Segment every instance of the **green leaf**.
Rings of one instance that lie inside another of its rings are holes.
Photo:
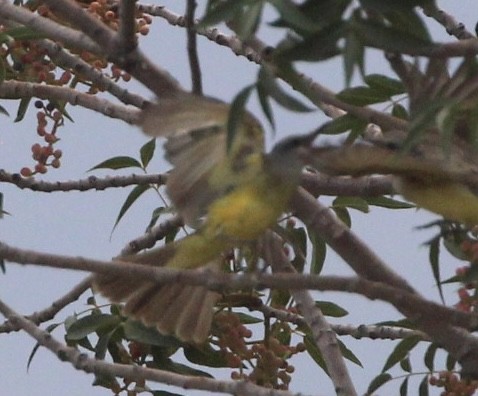
[[[235,312],[235,315],[240,319],[240,323],[243,324],[252,324],[261,323],[264,321],[263,320],[258,318],[251,315],[246,314],[241,312]]]
[[[144,169],[146,168],[153,157],[155,151],[156,145],[156,139],[152,139],[140,148],[140,156],[142,165]]]
[[[448,371],[453,371],[456,365],[456,361],[450,354],[447,356],[446,363],[446,367]]]
[[[267,0],[271,5],[276,8],[282,19],[288,27],[299,29],[302,31],[311,32],[317,31],[321,27],[317,25],[316,21],[312,19],[305,13],[295,4],[289,0]]]
[[[3,58],[1,58],[0,61],[0,83],[2,83],[5,81],[6,75],[6,71],[5,62]],[[2,106],[3,111],[7,111],[3,108]],[[7,114],[8,116],[8,113]]]
[[[401,360],[400,362],[400,366],[402,369],[403,370],[409,373],[413,372],[412,371],[411,365],[409,357],[405,357],[407,358]]]
[[[2,106],[0,104],[0,114],[1,114],[5,115],[9,117],[10,115],[6,109]]]
[[[227,363],[225,358],[223,352],[213,349],[210,344],[206,344],[200,348],[186,346],[184,349],[184,355],[189,362],[197,364],[201,366],[213,367],[214,368],[227,367]]]
[[[233,0],[228,0],[220,2],[214,2],[214,4],[208,8],[205,15],[201,20],[197,26],[197,29],[200,29],[226,21],[233,19],[236,14],[242,10],[244,3],[243,1]]]
[[[269,96],[265,89],[262,85],[258,83],[256,86],[257,93],[260,105],[274,132],[275,128],[275,124],[274,117],[271,105],[270,104]]]
[[[329,135],[334,135],[338,134],[357,128],[362,128],[366,126],[367,122],[356,117],[348,113],[341,116],[326,124],[325,125],[320,134]]]
[[[22,120],[24,117],[28,108],[31,98],[24,98],[20,100],[19,106],[17,112],[16,118],[15,118],[14,122],[18,122]]]
[[[369,208],[368,204],[366,200],[360,197],[351,197],[341,196],[334,199],[332,206],[334,209],[341,208],[350,208],[358,210],[364,213],[369,213]]]
[[[348,315],[348,311],[336,304],[332,302],[328,301],[315,301],[316,306],[319,307],[322,312],[325,316],[336,317],[343,317],[347,315]]]
[[[399,2],[395,0],[360,0],[360,2],[364,8],[370,9],[381,12],[389,12],[398,11],[409,10],[417,6],[422,6],[432,2],[434,0],[400,0]]]
[[[79,340],[85,337],[94,332],[107,329],[111,329],[121,323],[121,317],[115,316],[108,314],[93,314],[88,316],[83,317],[71,324],[67,330],[66,335],[67,340]]]
[[[444,298],[441,280],[440,271],[439,261],[440,249],[440,237],[435,237],[437,238],[433,238],[429,244],[429,260],[435,282],[438,288],[440,298],[443,304],[445,303]]]
[[[373,104],[381,103],[385,102],[389,100],[389,96],[384,93],[379,89],[363,86],[357,86],[359,87],[348,88],[342,91],[337,94],[337,98],[347,103],[359,106],[363,106]]]
[[[350,361],[361,367],[363,367],[363,366],[360,361],[351,350],[347,348],[343,342],[339,340],[337,340],[338,343],[342,354],[344,357],[345,358]]]
[[[412,337],[406,338],[400,341],[394,349],[388,358],[381,372],[385,372],[403,359],[407,357],[409,352],[417,345],[421,338],[413,335]]]
[[[383,385],[388,382],[392,379],[391,375],[387,373],[382,373],[380,374],[374,378],[369,385],[367,390],[366,395],[371,395],[379,388]]]
[[[312,255],[310,269],[310,274],[320,274],[323,268],[326,256],[326,244],[324,240],[318,236],[313,232],[309,232],[309,238],[312,244]]]
[[[146,228],[146,232],[147,232],[155,225],[162,214],[167,213],[170,211],[169,208],[162,207],[158,207],[153,210],[150,221],[147,227]]]
[[[405,11],[394,12],[390,12],[386,14],[386,18],[391,22],[392,26],[408,34],[411,34],[417,38],[430,42],[431,41],[431,37],[425,24],[421,17],[420,18],[414,10],[403,10]]]
[[[250,85],[241,90],[232,101],[229,114],[227,125],[227,151],[229,152],[235,137],[237,129],[241,122],[244,115],[245,106],[253,89],[254,89],[254,85]]]
[[[175,337],[171,336],[161,335],[156,328],[152,327],[148,327],[136,320],[129,319],[124,322],[123,327],[124,334],[126,339],[139,342],[145,344],[150,345],[154,345],[160,347],[174,348],[178,348],[182,345]]]
[[[438,348],[437,344],[431,343],[427,349],[424,356],[424,363],[427,368],[430,372],[434,372],[434,361],[436,353],[436,352]]]
[[[364,47],[361,41],[356,36],[353,31],[348,31],[345,37],[345,43],[343,57],[345,76],[346,87],[349,87],[356,65],[363,73],[364,67],[364,53],[365,55]]]
[[[341,21],[301,40],[297,39],[293,45],[278,49],[274,56],[280,61],[285,61],[289,62],[294,61],[304,61],[315,62],[329,59],[341,53],[341,50],[338,46],[338,41],[342,39],[345,33],[345,24]]]
[[[383,75],[377,74],[371,74],[364,77],[364,80],[369,87],[381,91],[386,95],[390,97],[393,96],[405,93],[406,91],[404,84],[399,80],[388,77]]]
[[[351,227],[351,218],[347,208],[343,207],[332,207],[332,209],[340,220],[349,228]]]
[[[406,377],[402,383],[399,389],[400,396],[407,396],[408,394],[408,385],[409,377]]]
[[[393,116],[404,120],[408,120],[409,119],[409,115],[408,112],[405,107],[400,104],[396,103],[393,106],[392,110],[392,114]]]
[[[300,101],[291,96],[282,89],[274,76],[266,67],[262,67],[259,72],[258,79],[258,84],[264,91],[278,103],[287,109],[296,112],[310,112],[315,109],[310,108],[305,105]]]
[[[351,26],[358,38],[362,41],[363,45],[380,49],[387,52],[393,52],[414,55],[421,55],[425,56],[432,53],[439,45],[419,37],[411,32],[396,28],[395,26],[388,26],[368,20],[355,20]]]
[[[314,341],[310,335],[306,335],[303,339],[303,341],[307,351],[311,357],[324,372],[329,376],[326,365],[321,352]]]
[[[133,158],[128,156],[117,156],[104,161],[97,165],[89,169],[88,172],[97,169],[110,169],[114,170],[132,167],[139,168],[143,169],[140,162]]]
[[[36,343],[31,352],[28,358],[27,363],[27,371],[28,371],[31,364],[36,353],[40,347],[41,345],[38,343]],[[45,329],[48,333],[52,333],[54,329],[55,329],[62,323],[54,323],[49,325],[48,325],[46,329]]]
[[[213,376],[208,373],[201,370],[195,369],[184,364],[177,363],[168,358],[166,359],[162,359],[156,360],[155,358],[154,364],[148,364],[148,367],[152,366],[159,369],[179,374],[184,375],[199,377],[213,378]]]
[[[113,228],[112,233],[116,227],[119,223],[122,218],[137,199],[145,192],[149,189],[152,188],[148,185],[137,185],[128,195],[120,210],[114,225]]]
[[[39,39],[46,38],[46,36],[28,27],[21,26],[19,27],[11,28],[1,33],[0,34],[0,43],[6,42],[11,38],[18,40],[34,40]]]
[[[264,4],[262,1],[257,1],[252,4],[242,9],[242,12],[237,13],[234,19],[233,25],[234,30],[238,37],[243,41],[248,39],[255,34],[260,23],[261,18]]]
[[[379,197],[369,197],[365,198],[365,199],[369,205],[391,209],[406,209],[415,208],[416,206],[407,202],[397,200],[382,196],[377,196]]]
[[[419,388],[419,396],[429,396],[429,385],[428,376],[424,376],[424,377],[420,383]]]

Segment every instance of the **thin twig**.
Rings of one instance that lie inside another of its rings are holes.
[[[118,39],[118,47],[123,48],[125,53],[127,54],[132,51],[137,47],[136,28],[136,21],[135,17],[136,9],[136,4],[137,0],[121,0],[119,4],[119,27],[117,41]]]
[[[203,91],[202,86],[201,71],[199,62],[199,58],[197,50],[197,37],[195,29],[195,21],[194,17],[197,4],[195,0],[187,0],[186,5],[186,19],[187,41],[187,48],[188,56],[191,72],[192,88],[192,92],[197,95],[202,95]]]
[[[374,325],[353,325],[331,324],[331,327],[337,335],[346,336],[344,335],[351,336],[357,339],[366,338],[388,340],[394,340],[412,337],[418,337],[425,341],[430,341],[430,337],[425,333],[420,331],[397,327]],[[255,309],[263,313],[267,317],[276,318],[282,321],[291,323],[302,326],[308,325],[307,324],[302,316],[291,312],[271,307],[264,304]]]
[[[91,282],[91,276],[89,276],[73,287],[70,291],[60,298],[54,301],[49,307],[24,317],[37,325],[53,319],[59,311],[71,303],[77,300],[84,292],[90,288]],[[0,333],[7,333],[20,330],[22,328],[15,325],[11,322],[7,320],[3,325],[0,325]]]
[[[114,176],[114,177],[99,178],[95,176],[91,176],[85,179],[76,180],[72,181],[56,182],[39,181],[32,177],[28,178],[24,178],[18,174],[12,174],[0,169],[0,182],[12,183],[21,189],[29,189],[33,191],[45,192],[49,193],[54,192],[81,191],[95,190],[100,191],[109,188],[126,187],[134,185],[142,185],[151,184],[160,185],[165,184],[166,176],[162,174],[144,175]]]

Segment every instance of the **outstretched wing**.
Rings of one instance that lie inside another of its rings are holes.
[[[262,152],[264,147],[262,128],[259,123],[251,114],[246,112],[236,131],[231,149],[227,153],[226,128],[229,115],[230,106],[215,99],[196,96],[191,94],[183,94],[177,97],[161,99],[159,104],[150,106],[143,111],[141,125],[146,134],[153,136],[162,136],[168,138],[165,144],[166,158],[174,167],[168,178],[167,186],[168,194],[176,208],[188,224],[195,225],[198,218],[202,216],[211,203],[234,186],[240,179],[240,166],[233,165],[246,160],[248,155]],[[231,174],[221,177],[220,184],[210,179],[213,174],[219,171],[230,170]]]

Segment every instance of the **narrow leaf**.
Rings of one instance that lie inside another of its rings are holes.
[[[93,314],[79,319],[75,322],[71,324],[66,333],[66,338],[69,340],[79,340],[85,337],[94,332],[96,332],[102,329],[111,328],[118,325],[121,321],[120,317],[107,314]]]
[[[440,274],[439,258],[440,252],[440,238],[438,237],[432,240],[429,244],[429,260],[435,282],[439,292],[440,298],[443,304],[445,304],[443,291],[442,286],[442,282]]]
[[[429,347],[427,349],[424,356],[424,363],[430,372],[434,372],[434,361],[436,353],[436,352],[438,348],[437,344],[431,343]]]
[[[142,163],[144,169],[147,167],[152,158],[153,158],[156,146],[156,139],[151,139],[151,140],[141,147],[140,152],[141,163]]]
[[[429,385],[428,376],[424,376],[424,377],[420,383],[419,388],[419,396],[429,396]]]
[[[397,200],[382,196],[377,196],[379,197],[367,197],[366,200],[369,205],[391,209],[406,209],[415,208],[416,206],[407,202]]]
[[[371,395],[379,388],[383,385],[388,382],[392,379],[391,375],[387,373],[381,373],[376,377],[372,380],[368,387],[366,395]]]
[[[135,159],[131,157],[125,156],[117,156],[104,161],[97,165],[89,169],[88,172],[97,169],[111,169],[115,170],[120,169],[127,168],[131,167],[142,168],[141,163]]]
[[[18,122],[22,120],[24,117],[28,108],[31,98],[24,98],[20,100],[19,106],[17,112],[16,118],[15,118],[14,122]]]
[[[404,339],[397,344],[393,351],[388,358],[382,370],[383,373],[392,367],[406,357],[411,350],[417,345],[420,340],[420,337],[410,337]]]
[[[324,240],[318,236],[313,232],[309,232],[309,238],[312,244],[312,254],[310,270],[310,274],[320,274],[323,268],[326,256],[326,245]]]
[[[244,115],[245,107],[251,93],[254,88],[254,85],[250,85],[241,90],[236,96],[232,102],[228,119],[227,126],[227,152],[231,147],[232,143],[234,140],[237,130],[241,123]]]
[[[149,185],[138,185],[130,192],[122,206],[115,222],[112,233],[122,218],[135,201],[146,191],[151,188]]]
[[[310,112],[314,110],[306,106],[302,102],[295,98],[291,96],[282,89],[274,76],[266,67],[262,67],[259,72],[258,83],[264,91],[278,103],[287,109],[296,112]]]
[[[348,311],[336,304],[332,302],[328,301],[316,301],[315,303],[320,309],[325,316],[338,317],[343,317],[347,315],[348,315]]]

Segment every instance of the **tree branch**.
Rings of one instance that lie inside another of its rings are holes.
[[[47,348],[61,360],[70,362],[78,370],[99,375],[112,375],[117,377],[126,378],[130,381],[136,381],[141,382],[145,380],[181,387],[185,389],[195,389],[218,393],[229,393],[233,395],[284,396],[294,396],[291,392],[267,389],[245,381],[221,381],[203,377],[195,377],[177,374],[157,369],[124,364],[110,363],[92,358],[76,349],[60,342],[49,333],[41,329],[32,322],[17,313],[2,301],[0,299],[0,311],[14,327],[22,329],[31,336],[41,345]]]
[[[0,85],[0,98],[7,99],[15,99],[35,97],[43,99],[54,99],[67,102],[73,105],[78,105],[95,111],[112,118],[120,119],[130,124],[134,124],[138,121],[139,111],[122,105],[114,104],[105,99],[78,91],[74,89],[62,86],[44,85],[46,84],[17,81],[9,80],[11,81],[3,81]]]
[[[313,340],[321,352],[327,368],[327,371],[333,383],[337,395],[347,395],[352,396],[357,394],[349,374],[347,368],[334,332],[325,318],[320,309],[316,306],[314,301],[307,290],[303,289],[291,290],[292,296],[296,302],[297,306],[302,313],[307,324],[311,331]],[[285,255],[282,248],[282,243],[278,237],[269,231],[265,236],[264,256],[266,261],[271,267],[274,272],[290,274],[296,274],[295,270],[288,259]]]
[[[108,188],[127,187],[133,185],[138,185],[153,184],[160,185],[165,184],[166,176],[162,174],[144,175],[117,176],[113,177],[99,178],[95,176],[91,176],[86,179],[76,180],[75,181],[55,182],[40,181],[36,180],[32,177],[28,178],[24,178],[18,174],[12,174],[8,173],[4,170],[0,169],[0,182],[12,183],[21,189],[29,189],[33,191],[46,192],[48,193],[60,191],[61,192],[74,191],[72,190],[81,191],[95,190],[100,191]]]
[[[58,312],[71,303],[77,300],[84,292],[90,288],[91,284],[91,275],[75,286],[66,294],[52,303],[50,307],[24,317],[28,320],[38,325],[54,318]],[[2,325],[0,325],[0,333],[8,333],[19,330],[22,328],[8,320]]]

